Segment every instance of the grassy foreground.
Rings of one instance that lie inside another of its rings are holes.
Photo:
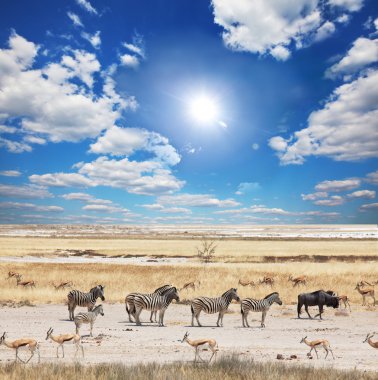
[[[172,379],[183,380],[187,379],[206,380],[220,379],[267,380],[271,379],[302,380],[318,380],[322,379],[333,380],[356,380],[360,379],[367,380],[377,379],[377,373],[368,373],[357,371],[344,371],[327,368],[318,369],[302,366],[287,366],[281,363],[258,363],[251,360],[242,360],[232,356],[223,358],[212,365],[188,363],[176,363],[160,365],[155,363],[126,366],[122,364],[100,364],[91,366],[46,364],[41,365],[29,366],[11,364],[0,366],[0,378],[12,380],[21,379],[35,380],[52,379],[56,380],[77,379],[95,380],[116,379],[131,379],[135,380],[154,379]]]

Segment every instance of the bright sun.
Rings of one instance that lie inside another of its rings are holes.
[[[218,113],[217,105],[215,101],[207,96],[204,95],[197,97],[190,102],[190,108],[189,110],[192,117],[198,122],[202,124],[208,124],[216,121]]]

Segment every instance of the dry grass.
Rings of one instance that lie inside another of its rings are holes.
[[[56,291],[51,283],[62,281],[73,281],[75,289],[87,291],[96,284],[102,284],[106,286],[105,294],[107,302],[124,302],[124,297],[130,291],[150,292],[161,285],[169,283],[181,288],[186,281],[201,280],[201,286],[195,290],[182,291],[180,296],[182,300],[193,298],[200,295],[218,296],[231,287],[237,287],[240,297],[262,297],[274,290],[279,292],[285,304],[296,303],[297,294],[303,291],[311,291],[322,288],[326,290],[331,289],[348,296],[352,304],[361,304],[361,297],[354,288],[357,281],[362,278],[372,282],[378,278],[378,267],[368,263],[340,263],[333,265],[326,263],[234,264],[216,264],[198,265],[200,264],[150,266],[100,264],[60,264],[0,263],[0,301],[44,303],[61,303],[65,302],[68,290]],[[256,281],[265,275],[274,276],[275,284],[273,288],[261,285],[254,288],[241,286],[237,284],[240,278],[251,279]],[[35,289],[26,289],[17,287],[15,279],[5,280],[7,274],[10,270],[22,273],[25,280],[33,279],[37,284]],[[308,285],[295,288],[288,281],[289,274],[306,274],[308,278]]]
[[[91,250],[97,253],[109,256],[127,255],[138,256],[172,256],[195,257],[197,253],[196,247],[201,246],[201,240],[195,239],[166,239],[117,239],[60,238],[9,237],[0,237],[0,256],[13,256],[36,255],[40,256],[56,254],[64,254],[66,250],[86,251]],[[217,241],[217,249],[215,255],[215,260],[230,261],[247,261],[270,256],[274,257],[303,256],[377,256],[377,242],[373,240],[311,240],[307,241],[301,240],[285,240],[275,241],[263,240],[259,241],[253,240],[232,240],[226,239]]]
[[[355,370],[351,371],[344,371],[327,368],[317,369],[310,366],[285,365],[278,362],[260,363],[249,360],[241,360],[234,356],[222,358],[210,366],[205,364],[199,365],[181,362],[161,365],[155,363],[151,364],[140,364],[132,366],[126,366],[122,364],[100,364],[92,366],[46,364],[31,366],[14,365],[14,364],[0,366],[0,375],[1,379],[14,380],[23,379],[34,380],[53,379],[57,380],[76,379],[84,378],[89,380],[126,379],[140,380],[149,379],[166,380],[170,379],[185,380],[195,379],[202,380],[224,379],[263,380],[276,380],[280,379],[295,380],[316,380],[320,379],[335,380],[371,380],[376,379],[376,373],[368,373]]]

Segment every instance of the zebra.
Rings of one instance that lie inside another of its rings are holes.
[[[142,325],[139,318],[143,309],[154,311],[159,311],[159,320],[158,324],[160,328],[164,326],[164,315],[166,310],[174,298],[178,302],[180,301],[178,291],[176,287],[172,287],[167,290],[161,295],[156,293],[150,294],[140,294],[135,296],[134,299],[135,315],[136,325]]]
[[[81,326],[83,323],[90,324],[90,334],[91,338],[92,336],[93,325],[99,313],[103,316],[104,316],[103,308],[102,304],[98,305],[91,311],[86,312],[82,312],[78,314],[74,317],[74,322],[76,326],[76,334],[79,334],[79,330]]]
[[[265,320],[266,314],[272,304],[275,302],[280,305],[282,305],[282,301],[279,297],[279,293],[273,292],[265,297],[265,298],[261,300],[257,300],[250,298],[243,299],[241,303],[241,310],[243,327],[250,327],[248,323],[247,318],[249,311],[256,312],[262,312],[261,327],[265,327]]]
[[[78,290],[72,290],[67,294],[68,302],[69,320],[74,320],[74,311],[76,306],[87,307],[89,312],[94,308],[97,298],[101,298],[102,302],[105,300],[104,293],[105,286],[99,285],[93,288],[87,293],[82,292]]]
[[[199,315],[203,309],[207,314],[213,314],[219,312],[217,323],[217,327],[223,326],[223,317],[233,299],[239,302],[240,298],[238,297],[236,288],[232,288],[227,291],[220,297],[216,298],[205,297],[201,297],[193,299],[191,303],[192,321],[192,326],[194,326],[194,317],[197,319],[198,326],[202,326],[199,321]]]
[[[132,314],[135,318],[135,313],[134,300],[135,296],[142,294],[134,292],[129,294],[125,297],[125,303],[126,311],[128,314],[130,323],[135,322],[131,320],[131,316]],[[154,290],[156,291],[153,292],[148,295],[157,294],[162,295],[167,290],[173,287],[171,286],[173,285],[164,285]],[[151,323],[153,322],[152,318],[154,313],[155,313],[155,322],[157,322],[156,319],[156,313],[158,312],[151,311],[150,321]]]

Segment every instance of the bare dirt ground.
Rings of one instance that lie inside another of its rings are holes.
[[[314,365],[318,367],[329,366],[342,369],[353,369],[378,371],[378,351],[363,342],[368,332],[378,331],[378,310],[369,311],[358,309],[345,316],[336,316],[334,309],[327,309],[323,320],[296,319],[295,306],[273,306],[267,316],[265,329],[260,328],[260,312],[249,316],[251,328],[241,328],[240,306],[234,304],[230,306],[231,313],[225,315],[223,328],[215,327],[217,315],[201,314],[200,320],[205,327],[190,327],[191,314],[189,305],[172,304],[168,309],[165,316],[166,327],[159,327],[155,324],[145,323],[138,327],[128,321],[123,304],[104,304],[105,317],[99,316],[94,327],[94,338],[88,337],[89,326],[84,325],[81,331],[85,353],[85,359],[80,359],[81,363],[117,362],[132,363],[156,361],[162,363],[181,360],[190,362],[194,357],[194,350],[187,344],[179,341],[187,330],[192,339],[209,337],[216,339],[219,345],[219,356],[229,353],[234,353],[260,361],[276,361],[277,354],[283,354],[285,358],[295,355],[299,358],[284,362],[291,364]],[[68,314],[66,305],[40,305],[33,307],[12,308],[4,307],[0,308],[1,331],[7,331],[10,340],[22,337],[33,337],[40,342],[41,362],[72,363],[75,348],[67,344],[65,351],[66,355],[65,359],[56,359],[56,344],[45,340],[47,328],[53,327],[56,334],[74,332],[74,323],[67,320]],[[311,339],[325,338],[329,340],[335,356],[335,361],[329,356],[325,361],[323,349],[319,349],[319,359],[307,359],[308,347],[298,342],[305,336]],[[14,360],[14,352],[1,345],[0,350],[0,364]],[[149,320],[149,312],[143,311],[142,321]],[[201,352],[202,358],[209,358],[210,352]],[[22,352],[20,356],[25,357],[29,353]],[[316,309],[312,308],[311,314],[315,314]]]

